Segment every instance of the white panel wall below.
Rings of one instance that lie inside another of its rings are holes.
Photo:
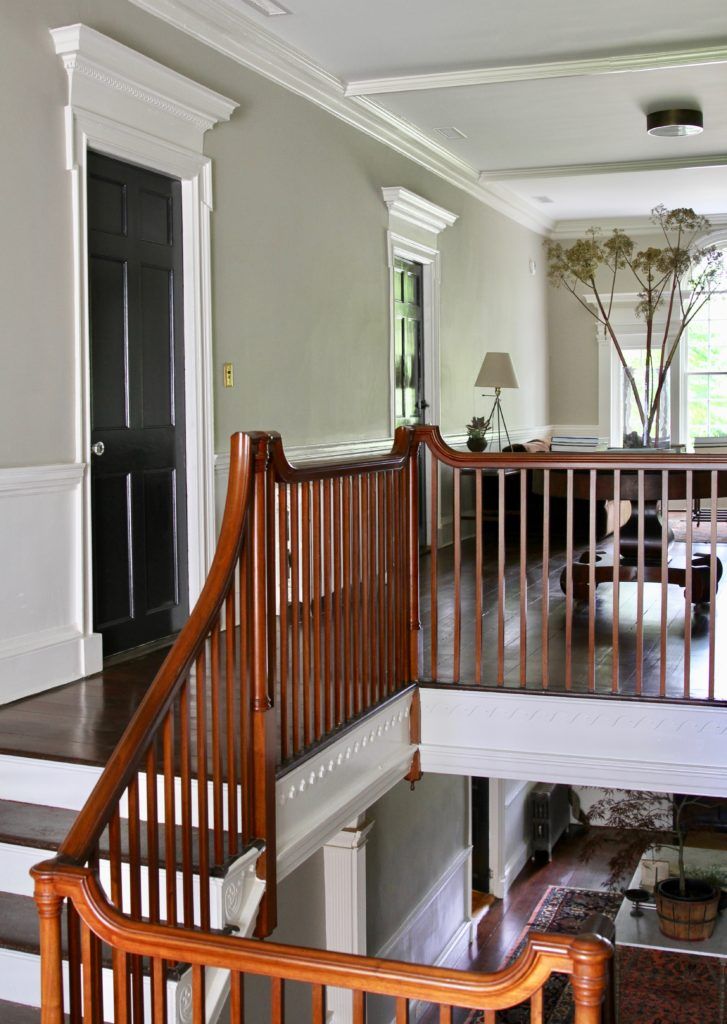
[[[483,692],[421,687],[422,726],[421,762],[423,771],[637,789],[727,796],[727,707],[513,692]]]
[[[2,568],[2,585],[0,589],[0,703],[5,703],[71,680],[101,668],[100,636],[85,635],[82,617],[82,574],[80,561],[81,485],[84,467],[78,463],[61,465],[0,469],[0,564]]]

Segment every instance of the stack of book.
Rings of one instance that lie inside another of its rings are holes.
[[[597,450],[599,444],[599,440],[597,436],[572,435],[553,435],[551,439],[551,452],[579,452],[584,453]]]
[[[727,436],[711,436],[707,437],[703,436],[694,438],[694,450],[710,450],[720,449],[727,450]]]

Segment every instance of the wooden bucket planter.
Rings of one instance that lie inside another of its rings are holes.
[[[686,893],[683,897],[679,893],[679,878],[669,878],[658,883],[656,887],[656,905],[661,931],[669,937],[690,941],[697,941],[709,938],[712,934],[716,924],[720,894],[719,890],[703,881],[686,879]]]

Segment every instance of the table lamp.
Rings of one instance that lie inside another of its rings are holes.
[[[487,352],[484,359],[475,383],[475,387],[494,388],[495,394],[493,406],[488,420],[493,426],[493,435],[494,431],[493,417],[496,417],[498,442],[498,449],[502,452],[502,433],[504,432],[508,446],[511,443],[501,405],[500,394],[502,388],[519,388],[519,383],[512,364],[509,354],[505,352]]]

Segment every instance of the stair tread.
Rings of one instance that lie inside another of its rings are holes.
[[[0,843],[39,848],[54,853],[68,833],[77,815],[76,811],[7,800],[0,800]],[[142,864],[147,864],[147,834],[146,823],[142,821],[140,829],[140,860]],[[121,851],[123,860],[128,860],[128,830],[126,820],[121,821]],[[176,848],[175,857],[178,870],[182,860],[182,827],[176,826]],[[199,865],[198,840],[198,829],[192,829],[192,861],[195,868]],[[100,853],[102,858],[108,855],[109,847],[107,833],[101,836]],[[159,825],[159,847],[162,858],[165,847],[164,826]],[[228,833],[224,833],[225,849],[228,844]],[[213,870],[211,874],[219,874]]]
[[[40,1008],[25,1005],[7,1001],[0,1000],[0,1020],[5,1024],[40,1024]]]

